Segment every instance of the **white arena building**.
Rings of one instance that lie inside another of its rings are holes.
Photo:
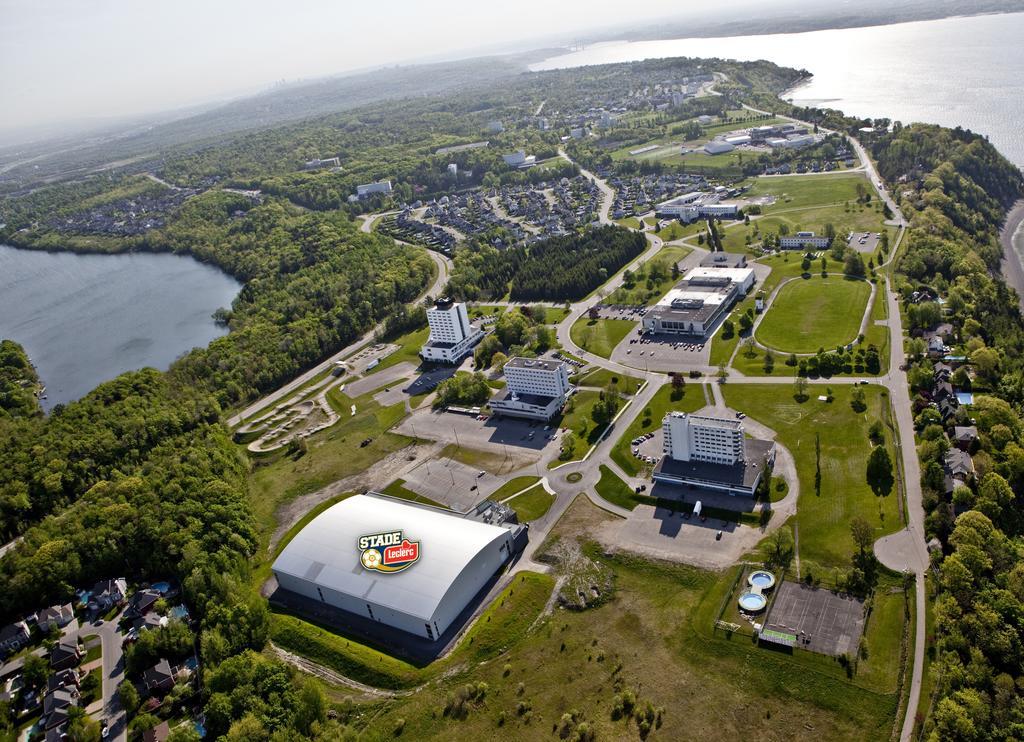
[[[514,550],[514,527],[495,526],[454,512],[371,494],[350,496],[317,516],[290,541],[271,567],[280,587],[305,597],[412,634],[436,641],[484,586],[506,564]]]

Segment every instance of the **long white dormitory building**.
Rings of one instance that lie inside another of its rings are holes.
[[[549,420],[561,409],[573,388],[569,381],[567,365],[563,362],[550,359],[537,359],[514,357],[504,365],[506,389],[489,403],[492,410],[497,414],[528,418]]]
[[[663,419],[663,452],[677,461],[700,461],[719,464],[732,465],[744,459],[744,434],[742,425],[739,420],[695,415],[678,412],[671,412]]]
[[[464,358],[483,337],[485,332],[470,323],[465,303],[442,299],[426,312],[430,332],[428,341],[422,346],[420,356],[427,361],[449,363],[454,363]]]

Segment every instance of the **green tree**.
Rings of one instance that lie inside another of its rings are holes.
[[[866,472],[867,482],[877,496],[886,496],[891,492],[894,482],[893,470],[890,456],[885,446],[875,446],[868,457]]]
[[[855,251],[850,251],[845,260],[844,273],[849,276],[853,276],[859,278],[864,278],[866,274],[865,266],[863,259],[859,253]],[[824,271],[825,266],[821,267]]]
[[[864,555],[871,547],[874,541],[874,530],[870,524],[863,517],[855,516],[850,520],[850,528],[853,539],[861,555]]]

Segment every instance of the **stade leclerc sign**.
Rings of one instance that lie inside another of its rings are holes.
[[[360,559],[362,565],[365,569],[386,573],[396,573],[406,569],[418,561],[420,553],[420,545],[418,541],[412,542],[404,538],[402,531],[392,531],[360,536],[357,542],[358,549],[362,552]]]

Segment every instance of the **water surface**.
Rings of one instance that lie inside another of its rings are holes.
[[[986,136],[1014,163],[1024,168],[1024,12],[792,34],[602,43],[577,52],[554,57],[531,66],[536,70],[679,56],[732,58],[745,61],[763,59],[813,73],[813,79],[784,95],[796,104],[829,106],[860,117],[886,117],[906,123],[918,121],[969,128]]]
[[[0,244],[0,338],[14,339],[25,347],[47,389],[44,407],[77,399],[101,383],[126,371],[151,366],[165,370],[173,360],[194,347],[204,346],[227,331],[210,316],[219,307],[229,307],[241,286],[237,281],[217,269],[186,256],[143,253],[116,255],[82,255],[21,250]]]

